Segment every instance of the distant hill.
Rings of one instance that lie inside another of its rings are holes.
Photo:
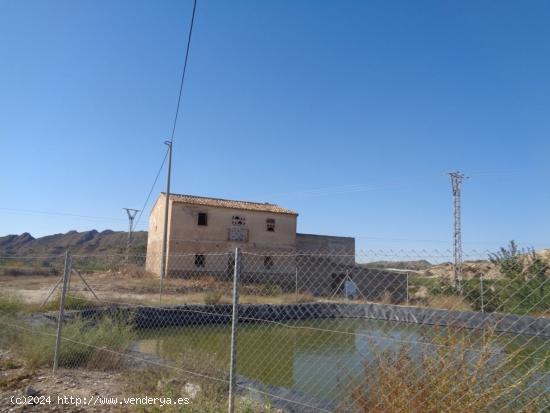
[[[415,260],[413,261],[375,261],[358,265],[368,268],[395,269],[407,270],[423,276],[445,279],[451,279],[454,274],[454,265],[450,262],[432,264],[428,261],[424,260]],[[477,278],[482,275],[486,279],[496,279],[502,276],[497,266],[488,259],[484,260],[468,260],[463,262],[463,275],[465,279]],[[537,256],[550,265],[550,249],[544,249],[536,252]]]
[[[39,255],[62,254],[69,248],[73,254],[109,254],[122,253],[126,251],[127,236],[128,232],[107,230],[100,232],[93,230],[81,232],[71,231],[64,234],[58,234],[35,238],[30,233],[24,233],[20,235],[9,235],[0,237],[0,255],[9,256],[22,256]],[[138,231],[133,233],[132,253],[146,253],[147,231]]]
[[[375,261],[367,263],[362,265],[368,268],[387,269],[404,269],[418,271],[422,271],[430,269],[432,265],[429,261],[425,260],[415,260],[413,261]]]

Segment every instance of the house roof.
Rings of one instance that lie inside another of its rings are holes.
[[[255,211],[267,212],[283,214],[298,215],[297,213],[293,211],[274,204],[245,201],[223,199],[219,198],[214,198],[192,195],[171,193],[170,197],[173,202],[178,202],[188,204],[209,206],[225,208],[237,209]],[[162,196],[167,193],[162,192]]]

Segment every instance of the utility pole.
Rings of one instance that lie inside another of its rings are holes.
[[[171,172],[172,156],[173,140],[165,141],[164,144],[168,146],[168,161],[167,182],[165,203],[164,218],[163,236],[162,247],[161,259],[160,276],[160,288],[159,303],[162,304],[163,282],[166,272],[167,244],[168,240],[167,237],[169,209],[170,187]]]
[[[127,240],[126,257],[126,261],[128,261],[130,254],[130,250],[132,242],[133,223],[135,217],[139,211],[139,210],[128,208],[124,208],[122,209],[126,211],[128,217],[129,223],[128,235]]]
[[[454,286],[462,293],[463,272],[462,274],[462,250],[461,227],[461,187],[464,179],[469,179],[465,175],[458,171],[448,173],[451,179],[453,199],[453,208],[454,224],[453,239],[454,249],[453,253],[454,257]]]

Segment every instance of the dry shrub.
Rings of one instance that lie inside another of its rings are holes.
[[[154,278],[155,276],[151,273],[147,271],[141,266],[130,264],[125,264],[120,269],[119,274],[125,276],[132,278],[140,279],[148,277]]]
[[[475,413],[483,411],[495,411],[536,412],[550,401],[544,389],[544,382],[537,386],[532,385],[543,373],[544,363],[539,363],[535,366],[522,371],[518,370],[518,356],[521,349],[508,354],[495,353],[495,338],[492,332],[483,335],[481,346],[474,350],[469,345],[468,335],[461,329],[450,330],[439,339],[435,346],[427,346],[420,349],[404,345],[396,352],[384,351],[375,363],[364,363],[364,377],[350,384],[349,393],[350,405],[342,406],[343,411],[351,411],[375,413],[398,412],[458,412]]]
[[[227,411],[228,391],[228,373],[226,367],[219,367],[219,362],[214,355],[203,351],[186,348],[177,359],[174,365],[167,367],[151,366],[138,370],[130,371],[127,376],[126,389],[131,394],[144,394],[154,397],[169,397],[173,398],[190,397],[190,404],[181,406],[173,405],[165,405],[161,408],[157,406],[150,409],[138,409],[138,411],[174,413],[216,413]],[[253,400],[247,397],[237,394],[235,401],[236,406],[235,411],[241,413],[260,413],[281,412],[272,408],[268,400]],[[199,389],[194,398],[186,391],[186,384],[191,384]]]
[[[153,411],[171,412],[216,413],[227,410],[228,379],[227,372],[220,369],[213,355],[203,351],[186,348],[179,356],[173,366],[160,367],[156,365],[128,373],[127,390],[134,394],[144,394],[155,397],[168,397],[177,398],[190,396],[185,389],[186,383],[191,383],[200,389],[187,406],[174,406],[166,405],[161,409],[153,408]]]
[[[433,308],[460,311],[472,311],[471,305],[467,302],[465,298],[455,295],[437,295],[429,297],[428,302],[428,306]]]
[[[283,303],[287,304],[298,303],[305,303],[316,302],[315,298],[312,294],[308,293],[299,293],[297,294],[286,294],[281,297]]]
[[[213,288],[218,285],[223,285],[219,280],[212,276],[204,276],[200,277],[196,277],[188,279],[181,279],[181,285],[185,287],[190,292],[195,292],[208,290]]]
[[[392,304],[393,302],[392,296],[390,292],[389,291],[385,291],[380,301],[381,304]]]
[[[129,360],[126,354],[124,354],[125,350],[124,348],[116,347],[112,349],[106,348],[98,348],[91,352],[85,365],[86,369],[92,370],[105,371],[122,370],[126,369]]]
[[[209,291],[204,294],[204,303],[209,305],[220,304],[222,299],[223,294],[221,292],[215,291]]]

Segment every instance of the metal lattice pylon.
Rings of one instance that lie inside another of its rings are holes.
[[[126,250],[127,258],[128,259],[130,252],[132,241],[133,223],[137,213],[140,211],[136,209],[127,208],[123,208],[126,212],[128,217],[129,223],[127,242]]]
[[[462,270],[463,261],[462,256],[461,222],[461,188],[463,180],[468,178],[465,175],[458,171],[448,173],[451,178],[453,199],[453,215],[454,219],[453,238],[454,275],[454,286],[460,290],[462,290],[463,273]]]

